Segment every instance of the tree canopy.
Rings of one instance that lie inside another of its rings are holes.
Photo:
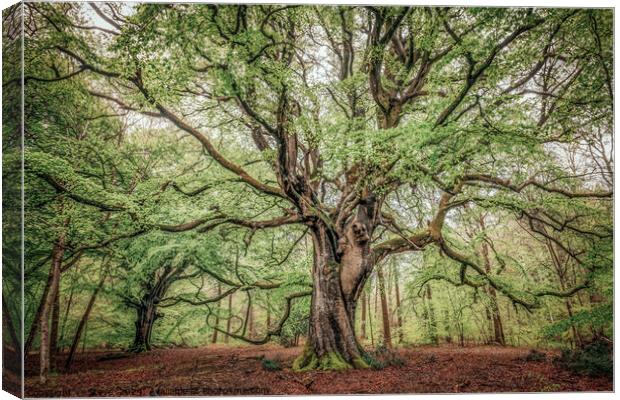
[[[134,350],[148,349],[153,322],[168,311],[204,322],[205,329],[251,343],[262,343],[292,331],[307,335],[306,349],[294,365],[299,369],[365,368],[372,362],[358,341],[356,308],[381,269],[391,266],[405,281],[405,298],[430,299],[431,283],[437,296],[474,296],[496,305],[498,301],[538,316],[551,305],[588,295],[591,301],[546,331],[554,336],[585,320],[601,319],[605,330],[611,320],[613,157],[613,95],[612,12],[608,10],[504,8],[254,5],[25,3],[25,37],[24,58],[25,118],[24,134],[27,327],[31,345],[39,328],[41,350],[49,345],[47,321],[58,308],[58,292],[75,293],[70,278],[86,297],[102,278],[107,312],[136,312]],[[261,304],[274,321],[259,336],[248,329],[252,304]],[[9,92],[20,85],[18,65],[5,65],[3,88]],[[232,296],[245,298],[246,307],[224,313],[222,303]],[[9,143],[20,133],[6,120],[4,142]],[[5,166],[21,157],[6,147]],[[148,328],[139,339],[140,321],[147,321]],[[9,41],[5,53],[19,45]]]

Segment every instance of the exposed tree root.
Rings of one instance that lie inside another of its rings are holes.
[[[354,357],[349,363],[339,352],[329,352],[319,357],[313,349],[308,344],[305,348],[303,353],[295,359],[292,366],[293,370],[299,372],[317,370],[331,371],[353,369],[368,369],[370,367],[362,357]]]

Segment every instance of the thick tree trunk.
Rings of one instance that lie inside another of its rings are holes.
[[[151,336],[154,323],[158,316],[156,304],[150,299],[146,299],[136,310],[137,314],[137,319],[135,323],[136,328],[135,333],[134,341],[130,349],[133,352],[138,353],[151,350]]]
[[[55,242],[52,254],[52,278],[49,290],[45,298],[43,305],[39,324],[41,333],[40,348],[40,379],[41,383],[46,383],[50,368],[50,344],[49,325],[50,313],[55,298],[58,291],[61,271],[61,266],[65,248],[65,237],[62,233]]]
[[[69,371],[73,362],[82,333],[84,330],[90,314],[93,307],[96,299],[99,292],[103,286],[106,277],[105,273],[100,280],[100,281],[90,298],[84,313],[79,323],[74,337],[72,343],[68,356],[65,363],[65,370]]]
[[[318,224],[311,229],[314,247],[313,278],[313,288],[308,338],[305,350],[295,361],[292,367],[296,370],[333,370],[355,368],[369,368],[363,357],[363,351],[357,341],[354,329],[355,317],[355,303],[360,293],[360,284],[365,280],[366,270],[368,257],[363,257],[363,251],[357,243],[351,241],[341,249],[342,257],[337,256],[338,251],[336,242],[326,226]],[[341,261],[337,262],[338,257]]]
[[[489,286],[487,289],[487,293],[490,299],[490,314],[492,325],[494,342],[503,346],[505,345],[505,339],[502,322],[495,289]],[[485,267],[485,271],[487,274],[491,274],[491,261],[489,255],[489,245],[483,241],[482,244],[482,253]],[[484,231],[486,227],[484,216],[481,216],[479,220],[479,227]]]
[[[496,293],[494,289],[489,287],[489,293],[491,300],[491,313],[493,325],[494,339],[495,343],[499,344],[503,346],[506,344],[505,339],[504,331],[498,304],[497,299]]]

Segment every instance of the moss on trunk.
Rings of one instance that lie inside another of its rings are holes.
[[[356,369],[367,369],[371,367],[364,361],[362,357],[356,357],[352,358],[351,362],[347,361],[344,356],[337,352],[328,352],[322,356],[318,356],[311,346],[306,345],[302,354],[295,359],[292,366],[293,370],[299,372],[317,370],[329,370],[333,371],[337,370]]]

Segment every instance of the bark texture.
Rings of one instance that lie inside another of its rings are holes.
[[[130,351],[138,353],[151,350],[151,338],[153,326],[156,320],[162,316],[157,310],[157,304],[154,298],[147,297],[142,304],[141,304],[136,308],[137,318],[135,322],[135,334],[133,343],[130,349]]]
[[[41,333],[40,350],[40,373],[39,375],[41,383],[46,383],[50,369],[50,332],[49,321],[54,301],[58,292],[61,272],[61,266],[65,248],[65,238],[64,234],[60,234],[55,242],[52,254],[51,277],[50,289],[46,295],[43,305],[39,324]]]
[[[69,371],[73,362],[79,343],[81,337],[86,325],[98,294],[102,287],[105,281],[106,275],[105,273],[100,280],[99,284],[93,292],[82,317],[77,327],[67,359],[65,363],[65,370]]]
[[[331,370],[355,368],[368,368],[367,357],[357,340],[355,332],[355,320],[356,304],[368,276],[372,269],[369,244],[370,233],[368,213],[373,209],[361,206],[356,216],[347,225],[341,236],[326,224],[319,222],[314,225],[311,230],[314,248],[313,277],[313,288],[308,339],[305,351],[296,360],[293,366],[294,370],[309,370],[316,369]]]

